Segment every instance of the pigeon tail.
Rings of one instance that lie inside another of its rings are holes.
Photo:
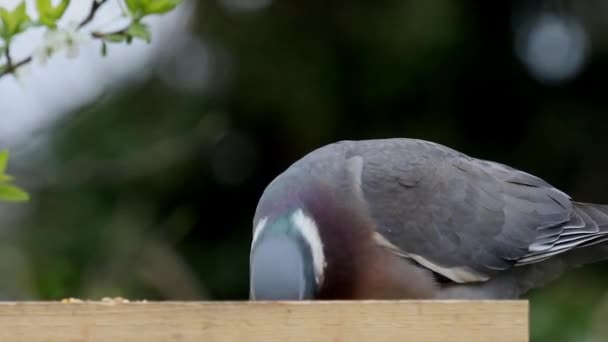
[[[487,282],[483,283],[451,286],[446,288],[438,293],[437,298],[480,299],[516,299],[533,289],[544,286],[560,277],[563,273],[588,264],[608,260],[608,205],[602,205],[587,203],[573,202],[573,218],[566,224],[559,238],[551,248],[544,252],[542,258],[540,253],[528,257],[525,263],[493,278]]]

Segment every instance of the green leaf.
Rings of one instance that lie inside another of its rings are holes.
[[[59,20],[64,14],[66,10],[70,3],[70,0],[62,0],[58,5],[54,7],[52,11],[51,16],[57,20]]]
[[[38,20],[43,24],[49,27],[54,28],[56,27],[56,22],[62,17],[71,1],[69,0],[62,0],[57,6],[53,6],[51,0],[36,0],[36,6],[41,18]]]
[[[0,152],[0,183],[4,182],[8,182],[12,181],[13,177],[6,174],[6,170],[8,162],[9,157],[9,153],[7,150],[3,150],[1,151]]]
[[[31,23],[30,19],[26,12],[26,4],[24,0],[12,11],[0,7],[0,35],[4,40],[8,42],[16,35],[24,31]]]
[[[24,191],[18,187],[10,184],[0,184],[0,200],[4,201],[17,202],[23,202],[29,200],[29,195]]]
[[[6,174],[0,174],[0,183],[12,182],[11,181],[15,178],[11,176]]]
[[[6,150],[2,150],[0,153],[0,201],[5,201],[20,202],[29,200],[29,195],[24,191],[18,187],[9,183],[13,178],[5,173],[9,157],[9,152]]]
[[[133,17],[137,18],[141,18],[143,15],[142,10],[141,12],[142,7],[141,0],[125,0],[125,3],[127,8]]]
[[[140,6],[140,1],[138,0],[126,0],[125,2],[128,9],[131,13],[133,13],[137,11],[137,10]]]
[[[107,55],[107,45],[106,41],[102,41],[101,50],[101,55],[104,57],[108,56]]]
[[[36,8],[39,13],[40,14],[49,13],[52,9],[52,5],[51,0],[36,0]]]
[[[182,0],[125,0],[126,7],[134,18],[138,20],[142,18],[147,15],[156,14],[161,14],[166,13],[172,10],[184,1]]]
[[[55,29],[57,26],[55,21],[50,19],[47,17],[43,17],[42,15],[39,19],[39,23],[52,29]]]
[[[151,39],[151,35],[148,26],[139,22],[133,22],[129,27],[126,32],[130,36],[134,38],[138,38],[147,42],[148,43],[150,43]]]
[[[144,6],[143,11],[146,15],[151,14],[161,14],[166,13],[172,10],[178,6],[183,0],[143,0]]]
[[[36,6],[41,18],[38,20],[43,24],[49,27],[54,28],[56,27],[56,22],[62,17],[66,10],[71,0],[62,0],[57,6],[53,6],[51,0],[36,0]]]
[[[4,150],[0,151],[0,174],[2,174],[6,172],[6,166],[8,163],[8,159],[9,155],[8,150]]]
[[[8,150],[4,150],[0,151],[0,174],[4,174],[5,173],[9,157],[9,153]]]

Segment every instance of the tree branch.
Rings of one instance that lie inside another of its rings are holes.
[[[10,63],[10,61],[7,65],[7,69],[6,67],[1,73],[0,71],[0,78],[1,78],[6,75],[14,73],[17,69],[31,62],[32,60],[32,56],[28,56],[28,57],[14,64]]]
[[[78,26],[79,30],[91,22],[94,18],[96,14],[100,7],[108,1],[109,0],[94,0],[92,4],[89,14],[87,16]]]
[[[14,73],[18,68],[31,62],[32,58],[31,56],[28,57],[16,63],[15,64],[10,53],[10,44],[7,44],[5,52],[5,56],[7,60],[7,62],[6,66],[2,72],[0,72],[0,78],[6,75]]]
[[[9,69],[13,67],[13,64],[12,59],[10,53],[10,43],[7,43],[5,50],[5,56],[7,60],[7,69]]]

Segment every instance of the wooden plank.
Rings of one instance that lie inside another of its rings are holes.
[[[0,304],[0,341],[22,342],[74,342],[101,341],[124,342],[130,341],[161,342],[182,342],[197,341],[214,342],[237,341],[345,341],[349,342],[366,341],[448,341],[452,342],[499,341],[517,342],[528,341],[528,303],[524,301],[365,301],[313,302],[168,302],[124,303],[110,302],[61,303],[57,302],[21,302]]]

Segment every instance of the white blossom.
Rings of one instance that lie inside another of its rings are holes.
[[[79,47],[85,44],[91,40],[90,35],[78,30],[78,25],[72,22],[64,32],[65,34],[65,38],[64,42],[67,49],[67,56],[70,58],[74,58],[78,56],[79,52]]]
[[[80,46],[91,40],[90,35],[87,34],[78,30],[78,26],[76,23],[72,23],[65,29],[50,29],[45,32],[42,45],[35,49],[33,53],[33,59],[43,65],[47,62],[50,57],[55,53],[65,49],[67,57],[74,58],[78,56]]]
[[[42,46],[41,45],[35,49],[32,56],[34,61],[38,62],[42,65],[45,65],[54,52],[60,49],[61,44],[60,43],[63,39],[64,34],[59,30],[53,29],[49,29],[44,33]]]

